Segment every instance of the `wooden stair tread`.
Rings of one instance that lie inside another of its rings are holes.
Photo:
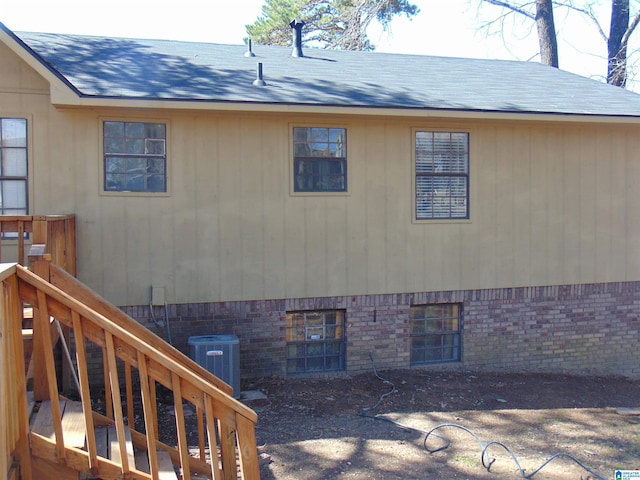
[[[169,453],[160,449],[156,451],[158,466],[158,476],[159,480],[177,480],[178,478],[171,460]],[[149,475],[150,471],[147,451],[136,450],[135,454],[136,468]]]
[[[97,456],[105,458],[109,458],[109,453],[108,444],[109,446],[107,429],[106,425],[101,427],[97,427],[94,429],[95,433],[96,446]]]
[[[171,460],[169,453],[164,450],[158,450],[157,453],[159,473],[159,480],[176,480],[178,478]]]
[[[109,452],[109,458],[114,462],[122,465],[122,459],[116,430],[115,426],[108,426],[107,429]],[[130,468],[133,468],[135,464],[135,458],[133,445],[129,428],[125,426],[125,439],[127,460]]]
[[[83,448],[85,444],[85,426],[81,402],[66,400],[60,400],[60,408],[62,416],[62,428],[65,447],[70,447]],[[52,440],[55,438],[52,414],[50,400],[41,401],[39,409],[34,419],[31,427],[31,431]]]
[[[47,438],[53,439],[54,433],[52,414],[50,401],[46,400],[41,402],[38,410],[32,422],[31,431]],[[61,410],[63,407],[63,400],[60,403]]]
[[[145,473],[150,473],[149,463],[148,456],[146,451],[135,449],[135,465],[137,469]]]
[[[86,435],[85,423],[84,419],[82,403],[80,402],[67,400],[65,403],[65,407],[62,422],[62,427],[65,447],[84,448]]]

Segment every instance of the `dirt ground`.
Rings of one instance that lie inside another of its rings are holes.
[[[243,389],[263,392],[267,399],[244,401],[258,413],[257,439],[262,460],[261,475],[262,480],[379,479],[517,479],[529,476],[554,455],[559,455],[533,476],[537,479],[613,479],[615,470],[640,469],[640,415],[630,414],[640,408],[640,382],[618,377],[579,377],[562,375],[453,372],[437,372],[421,369],[374,372],[339,378],[270,378],[243,385]],[[491,463],[490,472],[483,466],[483,449],[490,442],[501,442],[486,447],[485,463]],[[449,443],[448,449],[429,453]]]

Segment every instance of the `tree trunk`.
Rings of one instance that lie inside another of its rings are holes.
[[[627,72],[627,43],[622,41],[629,26],[630,13],[629,6],[629,0],[612,0],[612,9],[610,31],[608,42],[608,60],[607,83],[624,88],[626,84]]]
[[[553,4],[552,0],[536,0],[536,15],[535,19],[537,28],[540,48],[541,58],[542,63],[557,68],[559,67],[558,53],[557,38],[555,30],[553,10]]]

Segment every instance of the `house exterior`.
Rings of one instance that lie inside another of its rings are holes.
[[[0,23],[0,115],[2,214],[76,214],[78,279],[186,353],[191,335],[234,334],[239,340],[241,375],[246,378],[273,375],[358,373],[370,370],[373,357],[378,368],[425,367],[610,374],[640,377],[640,188],[640,95],[535,63],[305,49],[300,57],[283,47],[239,46],[33,33],[15,33]]]

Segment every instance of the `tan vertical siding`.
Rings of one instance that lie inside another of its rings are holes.
[[[538,285],[545,282],[548,277],[548,256],[549,238],[551,234],[548,221],[550,208],[548,201],[549,197],[548,189],[551,183],[548,174],[548,161],[549,147],[547,140],[549,131],[542,131],[532,128],[529,144],[530,155],[528,168],[529,172],[529,182],[528,189],[530,193],[529,199],[531,212],[530,243],[530,254],[528,267],[530,272],[528,284]]]
[[[241,206],[238,212],[241,225],[241,241],[242,257],[241,262],[243,295],[249,298],[264,298],[264,267],[265,263],[264,252],[264,234],[266,219],[263,212],[264,198],[263,180],[264,172],[264,163],[262,157],[263,140],[262,135],[262,122],[248,119],[240,125],[241,148],[240,157],[236,159],[241,177],[236,193]]]
[[[285,263],[287,256],[288,239],[284,237],[286,219],[284,214],[285,202],[289,192],[289,172],[287,160],[289,156],[288,142],[274,141],[279,138],[288,138],[289,134],[288,124],[281,122],[273,122],[263,119],[261,125],[260,141],[262,145],[261,149],[262,175],[262,188],[264,196],[261,206],[261,213],[263,218],[264,238],[263,252],[264,260],[264,298],[281,298],[286,288]]]
[[[589,278],[594,278],[595,272],[595,236],[596,232],[595,215],[598,207],[596,199],[595,154],[595,137],[594,133],[581,128],[577,147],[579,151],[579,211],[579,283],[587,282]]]
[[[626,273],[625,278],[633,278],[639,276],[640,268],[640,208],[640,187],[640,160],[638,157],[640,150],[640,136],[637,131],[627,133],[626,142],[627,161],[626,170],[626,184],[624,188],[626,220],[627,227],[624,236],[627,240],[627,245],[625,250],[617,253],[624,256],[626,263]],[[618,191],[618,196],[622,193]]]
[[[411,221],[412,122],[348,122],[349,191],[347,195],[291,195],[290,190],[290,119],[283,117],[205,116],[175,115],[170,121],[170,197],[99,197],[97,201],[86,186],[74,190],[75,203],[92,205],[83,216],[99,218],[104,229],[96,240],[102,254],[82,253],[84,259],[110,259],[101,270],[104,294],[120,303],[147,303],[150,285],[165,285],[170,302],[322,296],[349,294],[519,286],[618,280],[635,276],[640,268],[629,253],[640,232],[628,201],[637,195],[627,182],[639,176],[632,135],[613,129],[505,125],[471,125],[471,220],[459,222],[416,223]],[[85,142],[78,133],[74,149],[62,149],[73,159],[92,151],[95,136]],[[101,158],[93,153],[95,166],[85,172],[100,173]],[[93,268],[80,261],[81,270],[94,280]],[[70,205],[52,193],[51,204]],[[56,128],[56,135],[70,130]]]
[[[327,213],[326,222],[327,234],[326,257],[327,261],[326,266],[326,270],[327,292],[328,296],[335,296],[340,295],[347,290],[347,280],[348,276],[347,271],[348,265],[344,258],[344,253],[346,250],[348,241],[346,225],[347,219],[347,207],[348,197],[339,196],[327,199]]]
[[[299,281],[303,285],[303,289],[307,294],[311,291],[327,291],[329,279],[329,273],[327,267],[327,244],[328,240],[327,221],[327,206],[328,199],[317,197],[294,198],[288,200],[293,203],[303,199],[304,209],[303,218],[296,219],[304,225],[304,256],[295,269],[291,272],[292,278],[287,280]]]
[[[219,192],[219,202],[218,207],[220,211],[217,239],[220,243],[217,264],[221,281],[220,286],[220,291],[221,298],[228,298],[242,292],[242,282],[241,269],[243,260],[242,241],[242,226],[239,220],[239,214],[241,210],[241,201],[238,194],[242,179],[239,167],[243,140],[240,135],[240,121],[236,119],[228,119],[217,124],[219,130],[217,152],[219,164],[219,179],[217,185]],[[176,164],[173,168],[180,168]]]
[[[80,279],[84,271],[91,272],[98,269],[101,273],[102,293],[107,299],[116,298],[122,301],[126,301],[127,293],[132,286],[128,276],[129,267],[125,253],[126,243],[128,242],[127,233],[125,228],[127,215],[126,202],[127,198],[121,197],[109,197],[103,199],[95,218],[100,228],[100,232],[103,262],[99,265],[87,265],[84,258],[84,248],[80,245],[78,249],[79,256],[78,263]],[[137,298],[139,304],[145,304],[148,300],[146,296]],[[136,267],[139,268],[139,259],[131,259],[136,262]],[[91,282],[89,286],[96,288]]]
[[[221,292],[220,245],[219,237],[220,227],[220,158],[217,153],[220,131],[217,119],[205,118],[197,118],[194,127],[193,133],[195,151],[194,155],[197,160],[195,168],[194,188],[196,192],[196,205],[198,209],[198,217],[196,227],[197,248],[196,259],[199,265],[205,265],[198,268],[196,297],[205,298],[212,292]],[[178,164],[172,163],[172,169],[180,168]]]
[[[169,139],[171,154],[171,174],[172,178],[170,187],[173,209],[172,213],[173,223],[172,233],[173,237],[173,254],[175,265],[173,273],[174,277],[173,288],[176,298],[185,298],[189,303],[197,290],[197,283],[199,271],[203,266],[196,254],[198,252],[197,245],[202,240],[197,237],[197,218],[195,178],[196,173],[205,174],[197,171],[196,164],[193,132],[195,127],[195,119],[191,117],[185,117],[171,122]]]
[[[628,162],[632,161],[628,155],[627,148],[627,136],[638,136],[634,133],[610,129],[611,140],[609,144],[610,152],[603,152],[600,158],[604,167],[610,157],[611,181],[610,189],[611,195],[610,213],[611,217],[609,236],[611,240],[610,245],[610,265],[609,276],[611,280],[626,277],[626,264],[625,259],[629,237],[627,235],[628,229],[627,212],[638,212],[634,205],[626,205],[626,189]]]
[[[366,291],[367,279],[367,267],[368,255],[367,246],[368,240],[366,235],[367,221],[368,197],[367,193],[369,188],[367,167],[369,162],[367,156],[371,151],[367,149],[366,140],[366,125],[353,121],[349,124],[348,137],[348,151],[349,187],[350,195],[347,202],[347,213],[344,226],[347,233],[347,241],[345,253],[343,259],[347,266],[347,290],[348,294],[362,293]]]
[[[546,189],[546,200],[548,229],[546,250],[547,256],[544,260],[549,278],[557,279],[557,283],[565,280],[563,264],[559,259],[565,258],[567,248],[565,244],[564,215],[566,188],[564,188],[565,178],[563,141],[564,133],[562,127],[548,128],[545,142],[546,147],[546,166],[547,176],[545,180],[547,184]]]
[[[49,90],[49,84],[30,67],[9,49],[6,45],[0,43],[0,58],[2,61],[0,71],[0,92],[8,91],[12,92],[37,93],[46,94]],[[3,102],[3,107],[8,104]],[[18,95],[12,98],[18,98]]]
[[[567,284],[580,282],[580,213],[581,202],[580,193],[581,189],[580,174],[580,153],[576,130],[565,129],[563,133],[562,150],[564,154],[564,167],[562,181],[555,183],[556,188],[561,188],[563,193],[563,208],[564,249],[562,259],[558,259],[564,267],[563,275]],[[571,138],[571,142],[567,146],[567,139]]]
[[[384,125],[368,125],[364,137],[365,147],[364,158],[359,160],[365,163],[364,169],[366,181],[365,197],[366,201],[364,213],[366,224],[365,230],[361,233],[366,237],[366,291],[386,291],[386,269],[387,263],[386,236],[388,232],[386,222],[387,203],[386,174],[386,168],[384,156],[386,139]]]
[[[603,134],[598,134],[595,139],[594,158],[594,178],[595,212],[594,217],[595,233],[594,261],[595,275],[610,281],[612,268],[612,243],[614,219],[612,208],[614,192],[612,191],[613,179],[613,168],[616,160],[610,157],[613,141],[611,132],[607,131]]]
[[[388,285],[394,285],[398,291],[407,291],[408,264],[414,261],[407,257],[408,245],[408,227],[411,221],[412,203],[405,193],[411,191],[411,161],[412,157],[411,148],[411,131],[403,126],[391,124],[385,124],[385,136],[386,140],[384,153],[385,171],[385,189],[386,203],[385,222],[387,226],[386,241],[386,280]]]
[[[470,262],[475,265],[473,274],[481,285],[495,285],[497,267],[495,259],[498,247],[496,242],[497,238],[497,197],[496,193],[499,186],[499,180],[496,168],[497,161],[496,146],[496,137],[497,133],[495,128],[488,128],[483,135],[478,135],[474,129],[470,133],[470,204],[473,226],[465,235],[463,241],[467,248],[468,253],[463,260],[465,263]],[[494,192],[490,195],[485,195],[482,205],[477,202],[480,187],[485,192]],[[482,236],[478,235],[478,225],[484,225],[486,230],[487,234]]]
[[[476,204],[472,206],[472,212],[478,209],[484,208],[484,198],[490,198],[492,194],[496,196],[496,221],[495,236],[497,247],[492,260],[496,262],[496,285],[514,285],[516,280],[515,271],[515,257],[514,246],[516,242],[513,223],[517,215],[514,197],[516,190],[515,174],[517,161],[516,140],[516,129],[512,127],[497,127],[497,133],[495,138],[497,189],[493,192],[485,191],[483,186],[478,186],[481,190]],[[482,135],[484,131],[480,130],[477,135]],[[482,261],[490,261],[489,258]]]

